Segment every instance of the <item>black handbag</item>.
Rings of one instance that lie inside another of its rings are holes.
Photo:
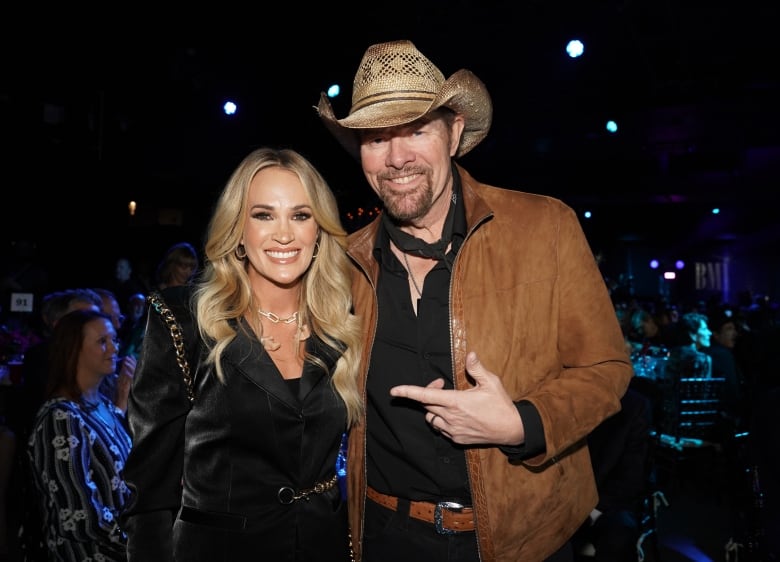
[[[195,397],[191,372],[184,344],[184,336],[183,331],[176,318],[172,310],[168,307],[163,298],[158,292],[153,292],[148,296],[148,300],[151,306],[162,318],[166,323],[170,331],[176,353],[177,362],[181,370],[186,385],[188,398],[191,404],[194,401]]]

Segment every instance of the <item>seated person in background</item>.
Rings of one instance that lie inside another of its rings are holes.
[[[61,317],[70,312],[79,309],[91,309],[97,311],[101,309],[102,301],[99,295],[90,289],[82,288],[76,288],[48,293],[43,298],[41,308],[41,315],[44,326],[44,339],[31,347],[26,352],[22,369],[23,379],[23,389],[22,408],[19,432],[21,442],[25,442],[31,425],[40,406],[44,400],[45,389],[49,371],[49,343],[52,333]]]
[[[669,359],[666,366],[666,374],[676,380],[682,378],[710,378],[712,374],[712,360],[703,350],[709,347],[712,333],[709,328],[707,316],[696,312],[690,312],[683,315],[679,322],[679,341],[670,348]]]
[[[127,409],[128,397],[136,366],[136,357],[121,354],[121,341],[119,341],[120,351],[117,364],[117,371],[113,374],[104,378],[100,392],[110,398],[114,404],[125,413]],[[101,311],[109,316],[118,336],[125,320],[118,301],[114,293],[106,288],[95,288],[94,290],[101,298],[102,303]]]
[[[669,342],[669,336],[662,333],[660,328],[652,314],[647,310],[643,308],[637,308],[630,313],[627,325],[627,336],[633,347],[633,352],[658,356],[663,355]]]
[[[637,561],[637,542],[641,534],[642,505],[647,491],[649,438],[652,421],[650,400],[638,391],[629,388],[621,399],[622,410],[604,421],[592,431],[588,438],[588,443],[599,496],[598,504],[572,539],[576,554],[592,554],[595,561],[632,562]]]
[[[706,382],[686,379],[712,379],[712,359],[704,350],[710,346],[711,336],[706,315],[696,312],[688,312],[682,316],[679,322],[679,343],[671,347],[663,381],[665,396],[665,415],[659,421],[659,427],[663,433],[678,438],[689,438],[710,443],[722,443],[729,433],[723,410],[723,399],[724,393],[723,378]]]
[[[184,286],[192,280],[198,272],[199,266],[199,261],[198,254],[194,247],[189,242],[179,242],[169,247],[163,257],[158,264],[155,274],[155,284],[153,288],[156,290],[162,290],[169,287],[180,286]]]
[[[712,376],[726,379],[723,396],[724,414],[735,427],[742,426],[746,412],[744,403],[745,389],[745,384],[733,350],[735,346],[738,333],[734,319],[722,312],[716,312],[709,315],[709,326],[712,331],[710,346],[702,349],[711,357],[712,365]]]
[[[142,293],[136,293],[131,295],[126,304],[127,314],[125,319],[119,331],[120,345],[120,355],[138,358],[146,327],[148,308],[146,300],[146,295]]]
[[[115,372],[118,349],[115,330],[110,318],[102,312],[91,310],[76,310],[62,317],[55,327],[50,344],[50,373],[47,383],[46,401],[39,409],[27,448],[27,455],[37,498],[44,519],[46,539],[52,560],[71,561],[98,560],[109,562],[126,561],[126,537],[118,524],[118,517],[129,496],[129,491],[121,476],[131,445],[124,414],[98,391],[102,380]]]

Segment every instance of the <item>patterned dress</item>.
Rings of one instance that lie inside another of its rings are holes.
[[[46,527],[46,538],[51,560],[73,562],[110,562],[126,560],[126,537],[118,525],[118,516],[129,496],[129,490],[120,476],[131,447],[131,439],[125,427],[123,413],[106,399],[105,404],[111,413],[108,420],[95,409],[90,411],[76,402],[63,398],[55,398],[43,404],[39,410],[34,428],[29,439],[27,451]]]

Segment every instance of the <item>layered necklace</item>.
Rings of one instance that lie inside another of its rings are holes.
[[[287,325],[296,324],[297,326],[296,332],[297,336],[293,341],[302,341],[308,338],[309,335],[307,325],[299,325],[299,312],[297,311],[284,319],[275,313],[257,308],[257,314],[274,324],[283,324]],[[263,336],[259,339],[267,351],[278,351],[281,347],[281,342],[277,341],[273,336]]]
[[[280,323],[287,324],[298,323],[298,311],[295,312],[290,316],[286,318],[281,318],[276,314],[272,312],[259,309],[257,309],[258,314],[266,318],[273,323],[276,324]]]

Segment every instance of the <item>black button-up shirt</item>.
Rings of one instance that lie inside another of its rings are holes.
[[[415,401],[393,398],[389,394],[390,388],[399,384],[426,385],[438,378],[446,380],[445,388],[453,388],[449,307],[450,267],[441,259],[425,277],[416,316],[412,306],[407,271],[391,251],[389,237],[384,229],[380,229],[373,251],[381,267],[377,288],[378,306],[378,325],[367,381],[367,464],[368,484],[379,491],[411,500],[439,501],[448,500],[471,505],[464,449],[433,430],[425,420],[425,409]],[[460,196],[456,204],[452,247],[446,258],[451,265],[465,235],[465,212]]]

